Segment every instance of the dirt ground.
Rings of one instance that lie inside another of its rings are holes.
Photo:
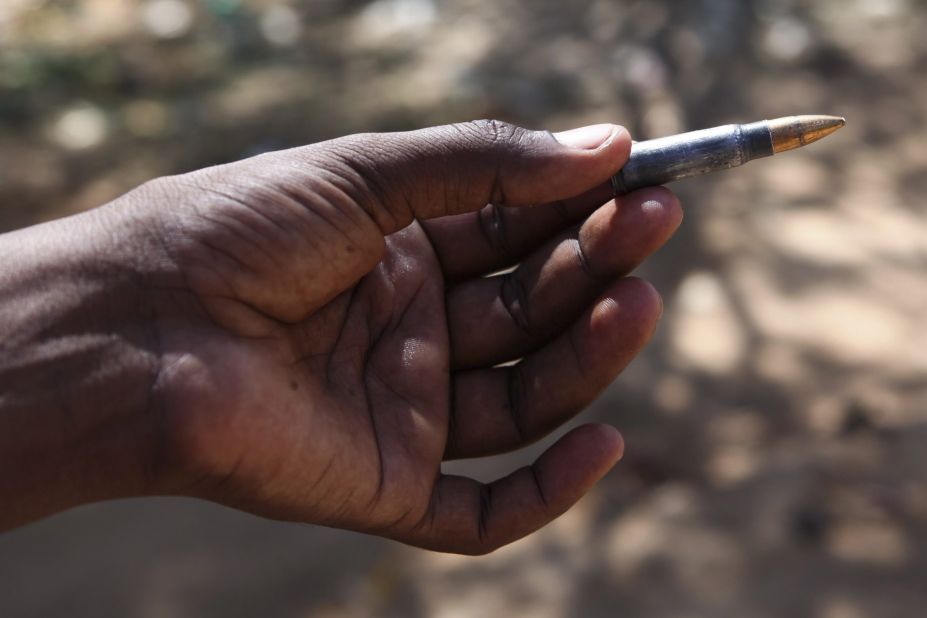
[[[626,459],[575,509],[534,537],[479,559],[430,554],[372,538],[314,527],[270,522],[205,503],[169,498],[90,505],[0,536],[0,616],[309,616],[323,618],[373,616],[602,616],[878,618],[923,616],[927,605],[927,220],[922,193],[927,189],[927,5],[913,0],[738,1],[332,0],[280,3],[265,0],[6,1],[0,4],[0,229],[10,229],[96,206],[149,178],[357,131],[392,130],[488,116],[552,131],[604,120],[625,123],[638,139],[730,122],[809,112],[847,116],[848,127],[822,143],[729,173],[680,183],[687,221],[671,244],[639,271],[662,291],[667,309],[655,342],[581,419],[603,419],[622,429],[628,445]],[[532,458],[543,444],[524,453],[452,466],[488,480]]]

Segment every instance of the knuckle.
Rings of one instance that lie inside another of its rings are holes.
[[[163,176],[148,180],[134,189],[132,193],[142,194],[147,195],[162,196],[170,192],[177,184],[177,176]]]
[[[509,145],[516,145],[525,141],[532,132],[513,124],[503,121],[492,119],[478,119],[462,125],[464,132],[477,137],[481,142],[490,146]]]
[[[190,174],[166,176],[158,177],[148,180],[135,188],[123,197],[128,201],[141,203],[182,202],[189,186],[187,178]]]
[[[381,230],[394,231],[401,228],[411,220],[413,214],[409,196],[412,191],[400,183],[397,176],[385,172],[382,155],[378,154],[379,148],[370,136],[357,136],[354,140],[342,139],[338,145],[329,149],[325,161],[320,167],[331,184],[335,186],[350,199],[351,204],[359,206],[377,223]]]
[[[328,153],[328,163],[322,167],[344,175],[353,179],[356,184],[362,185],[381,199],[385,197],[388,192],[385,183],[385,179],[378,169],[378,159],[363,140],[342,140],[338,148],[331,148]]]
[[[509,202],[505,178],[507,169],[510,170],[520,156],[542,148],[535,132],[504,121],[489,119],[471,121],[458,126],[458,130],[470,141],[469,145],[474,154],[480,158],[479,164],[487,171],[486,184],[486,194],[488,201],[497,204],[505,204]]]

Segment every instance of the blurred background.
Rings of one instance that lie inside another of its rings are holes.
[[[818,618],[920,616],[927,601],[927,281],[927,222],[922,195],[927,189],[927,4],[913,0],[662,0],[306,0],[3,0],[0,4],[0,231],[98,206],[147,179],[353,132],[403,129],[488,116],[551,131],[604,121],[624,122],[638,139],[720,124],[802,113],[843,114],[849,127],[822,143],[732,172],[678,184],[688,217],[672,243],[641,270],[663,293],[667,310],[654,344],[582,418],[611,421],[627,436],[627,458],[577,508],[535,536],[481,559],[441,556],[350,533],[266,521],[205,503],[175,499],[114,502],[84,507],[0,536],[0,616],[291,616],[295,617],[430,616],[453,618],[492,616],[788,616]],[[537,449],[453,468],[490,479],[533,458]]]

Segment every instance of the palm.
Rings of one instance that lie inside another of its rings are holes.
[[[171,403],[179,415],[198,419],[198,425],[184,424],[195,441],[188,449],[215,453],[203,476],[220,476],[223,493],[232,485],[241,505],[274,517],[346,524],[353,522],[386,526],[424,509],[442,458],[448,428],[448,344],[443,277],[430,243],[419,225],[414,225],[388,238],[388,250],[379,265],[357,284],[297,324],[264,322],[260,336],[245,336],[237,329],[196,327],[202,338],[186,342],[185,348],[208,366],[204,376],[194,371],[177,371],[188,382],[209,381],[202,389],[183,388],[183,401]],[[299,478],[296,493],[288,489]],[[204,450],[203,435],[210,441]]]
[[[449,352],[443,276],[431,246],[419,225],[414,225],[388,239],[387,253],[375,270],[291,332],[291,347],[298,356],[295,387],[279,390],[285,400],[272,406],[295,412],[289,420],[290,432],[311,434],[321,449],[309,455],[316,478],[310,479],[311,495],[303,497],[315,521],[347,522],[386,529],[422,518],[443,457],[448,428]],[[270,368],[264,379],[275,379],[274,369]],[[305,414],[310,405],[318,414]]]
[[[534,465],[490,485],[441,474],[440,465],[445,458],[482,456],[514,449],[540,438],[583,408],[645,344],[656,320],[653,290],[621,277],[664,241],[678,221],[678,205],[654,210],[649,199],[602,207],[580,227],[573,227],[605,200],[599,190],[567,202],[520,211],[496,209],[414,224],[388,237],[381,261],[356,284],[300,320],[276,320],[241,298],[222,299],[220,320],[178,329],[166,344],[180,352],[166,379],[178,387],[165,407],[174,418],[183,417],[177,452],[194,460],[203,482],[189,492],[268,516],[368,531],[435,548],[470,551],[522,535],[572,504],[615,455],[615,439],[589,427],[583,436],[565,439]],[[515,260],[522,264],[510,275],[484,277]],[[273,286],[273,270],[259,278]],[[524,357],[514,368],[497,365]]]

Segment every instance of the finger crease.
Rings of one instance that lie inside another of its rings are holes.
[[[414,507],[408,507],[403,513],[381,527],[378,530],[386,532],[396,530],[414,511]]]
[[[567,339],[569,343],[572,354],[574,358],[574,362],[581,377],[585,377],[587,374],[578,345],[575,340],[575,329],[570,329],[567,334]]]
[[[477,534],[481,545],[485,545],[488,540],[488,521],[492,506],[492,484],[485,484],[480,486],[479,497],[479,503],[477,527]]]
[[[457,415],[458,411],[457,400],[457,390],[456,379],[450,379],[448,398],[449,406],[447,433],[447,438],[445,446],[445,458],[458,451],[459,433]]]
[[[436,512],[440,507],[441,479],[440,472],[434,483],[429,501],[427,506],[417,521],[407,528],[410,534],[417,534],[423,531],[433,530],[435,525]]]
[[[365,383],[363,390],[366,401],[366,407],[369,419],[371,433],[376,450],[377,462],[377,482],[375,491],[368,503],[369,509],[380,503],[384,490],[386,476],[384,456],[380,440],[379,432],[376,420],[377,416],[374,412],[373,408],[373,404],[370,398],[370,390]],[[368,375],[373,375],[369,370],[369,360],[367,364]]]
[[[528,441],[528,433],[523,413],[522,414],[525,390],[525,384],[523,374],[518,365],[516,365],[508,369],[507,391],[507,400],[506,404],[515,433],[516,443],[522,444]]]
[[[529,470],[535,485],[539,500],[546,509],[550,507],[544,490],[540,471],[536,463],[529,466]]]
[[[501,276],[500,299],[510,319],[523,334],[529,339],[534,339],[535,334],[533,324],[529,314],[527,296],[526,292],[517,275],[517,271]]]
[[[432,250],[432,252],[438,261],[442,273],[448,273],[447,255],[446,257],[443,252],[439,251],[439,245],[435,241],[434,232],[426,225],[420,225],[421,229],[427,240]]]
[[[599,285],[603,285],[609,281],[605,278],[597,274],[592,267],[588,256],[577,233],[577,235],[571,239],[577,261],[582,271],[590,280]]]
[[[502,179],[502,174],[501,163],[496,166],[493,178],[490,193],[490,197],[489,202],[495,205],[503,206],[509,203],[505,192],[504,183]]]
[[[513,253],[508,240],[508,233],[506,221],[503,209],[491,203],[489,206],[479,211],[477,217],[480,231],[490,248],[495,252],[502,254],[505,260],[509,262],[514,261]]]

